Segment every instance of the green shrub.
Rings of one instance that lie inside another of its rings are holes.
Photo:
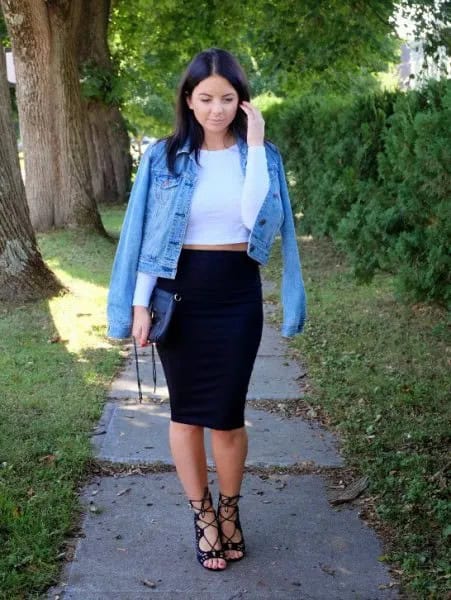
[[[296,198],[293,208],[301,210],[304,215],[303,227],[309,232],[319,235],[334,235],[342,218],[346,215],[358,197],[358,182],[377,176],[376,156],[381,149],[381,132],[385,125],[387,115],[391,115],[395,94],[387,92],[378,95],[370,95],[357,98],[329,96],[325,97],[306,96],[271,107],[265,114],[270,134],[280,146],[295,181],[294,190]]]
[[[449,272],[451,266],[448,251],[451,243],[449,198],[450,192],[450,110],[451,82],[445,80],[431,83],[422,90],[407,92],[379,92],[357,97],[305,96],[271,106],[265,113],[269,135],[280,147],[285,159],[292,189],[294,212],[303,214],[299,228],[302,232],[333,238],[349,255],[356,276],[362,281],[370,281],[377,269],[393,272],[399,295],[408,300],[434,300],[446,302],[450,300]]]
[[[450,202],[451,182],[449,167],[451,163],[451,85],[445,81],[432,83],[424,90],[400,94],[394,106],[394,111],[382,133],[383,150],[377,155],[378,179],[360,182],[358,199],[339,225],[336,237],[352,258],[356,275],[370,278],[377,267],[396,273],[395,283],[399,294],[407,300],[434,300],[447,302],[451,300],[450,272],[451,220]]]

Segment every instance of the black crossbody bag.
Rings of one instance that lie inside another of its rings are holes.
[[[148,341],[152,347],[152,370],[154,386],[154,394],[156,390],[156,371],[155,350],[154,345],[157,343],[163,344],[167,338],[169,329],[176,305],[181,299],[180,294],[171,292],[155,287],[151,296],[149,307],[151,319],[151,327],[149,332]],[[133,338],[135,355],[135,359],[139,396],[139,401],[142,401],[141,381],[139,373],[138,358],[135,338]]]
[[[155,287],[151,297],[149,309],[151,317],[151,327],[148,339],[149,343],[164,343],[167,337],[170,325],[176,305],[181,299],[180,294],[171,292]]]

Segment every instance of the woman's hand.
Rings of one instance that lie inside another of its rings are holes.
[[[261,113],[256,107],[249,102],[245,101],[241,101],[240,108],[247,114],[247,121],[248,125],[247,130],[247,144],[250,146],[263,146],[264,142],[264,132],[265,122]]]
[[[147,341],[150,329],[151,321],[149,311],[145,306],[133,306],[133,314],[132,335],[139,343],[141,347],[145,346],[149,343]]]

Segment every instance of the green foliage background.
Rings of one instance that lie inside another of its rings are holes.
[[[122,99],[123,110],[132,131],[156,135],[168,132],[172,124],[175,90],[184,69],[197,52],[213,46],[228,49],[236,55],[248,74],[254,96],[270,91],[280,96],[292,95],[296,91],[327,88],[350,92],[374,86],[374,72],[385,70],[396,58],[399,43],[393,34],[393,24],[388,23],[394,4],[386,0],[369,3],[319,2],[312,0],[300,3],[296,0],[257,0],[253,3],[238,3],[233,0],[201,0],[193,10],[172,0],[115,0],[111,15],[109,42],[117,69],[117,93]]]
[[[271,106],[265,113],[270,135],[280,145],[292,177],[296,211],[303,214],[300,227],[302,232],[332,237],[349,256],[356,276],[362,281],[369,281],[378,268],[394,273],[398,295],[407,300],[433,300],[449,303],[451,299],[450,273],[451,219],[449,198],[451,190],[451,130],[451,80],[431,81],[423,90],[408,92],[379,92],[362,96],[307,95]]]

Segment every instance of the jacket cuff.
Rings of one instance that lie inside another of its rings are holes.
[[[300,324],[296,326],[292,325],[282,325],[281,330],[281,335],[284,337],[292,337],[302,332],[303,331],[304,323]]]
[[[119,324],[115,323],[113,324],[109,324],[107,330],[107,337],[118,339],[124,339],[129,338],[131,334],[130,329],[130,325],[126,324]]]

